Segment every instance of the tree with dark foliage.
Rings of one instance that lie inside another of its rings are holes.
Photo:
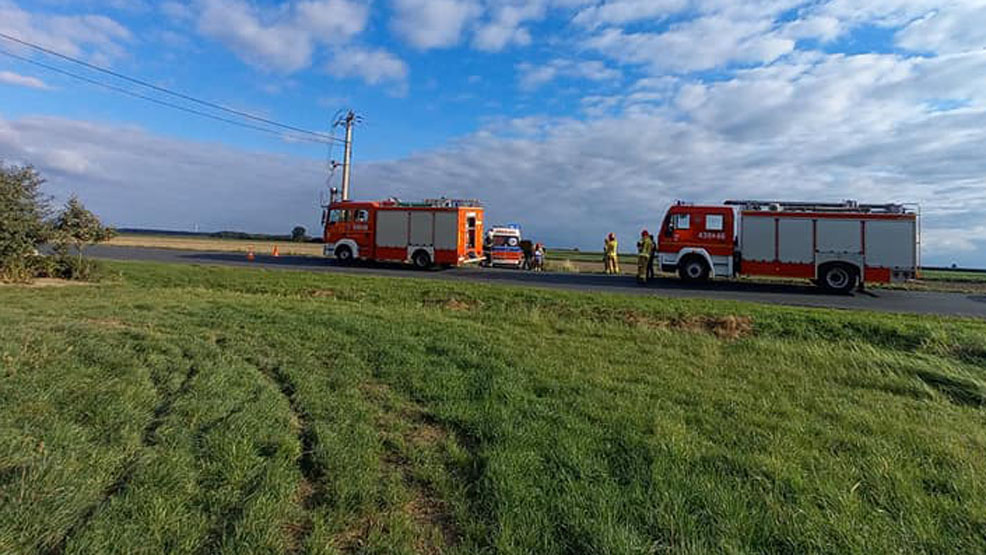
[[[85,248],[90,245],[106,241],[114,237],[116,232],[112,229],[104,226],[98,217],[86,208],[77,197],[73,196],[54,220],[53,227],[56,247],[62,254],[66,254],[69,246],[74,247],[79,258],[83,257]]]
[[[6,165],[0,160],[0,273],[5,279],[22,280],[27,279],[28,266],[27,261],[49,237],[50,228],[45,221],[50,214],[49,201],[40,191],[45,179],[31,166]]]

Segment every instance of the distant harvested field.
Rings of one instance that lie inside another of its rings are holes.
[[[0,288],[0,553],[540,553],[986,553],[986,321],[777,307],[740,303],[535,290],[481,284],[204,266],[111,263],[118,280],[86,287]]]
[[[175,236],[132,234],[121,234],[106,244],[117,246],[161,248],[184,250],[193,250],[227,252],[247,252],[252,246],[258,254],[263,253],[269,254],[276,244],[281,255],[320,256],[323,251],[323,245],[318,243],[298,243],[287,241],[258,241],[187,236]]]

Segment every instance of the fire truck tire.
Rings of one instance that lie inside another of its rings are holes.
[[[822,268],[818,282],[821,287],[829,291],[841,293],[849,293],[856,286],[858,279],[857,270],[851,266],[844,264],[830,264]]]
[[[427,251],[421,250],[415,252],[412,258],[412,262],[415,268],[421,270],[426,270],[432,268],[432,261],[430,256]]]
[[[341,264],[349,264],[353,262],[353,253],[350,247],[342,245],[335,248],[334,253],[336,260]]]
[[[678,264],[678,272],[681,279],[687,282],[704,282],[709,279],[710,269],[704,259],[698,256],[687,256]]]

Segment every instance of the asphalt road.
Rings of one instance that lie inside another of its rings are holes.
[[[326,259],[290,256],[276,258],[261,255],[253,262],[248,262],[243,254],[129,247],[97,246],[86,250],[93,257],[117,260],[137,260],[192,264],[211,264],[292,270],[334,272],[349,274],[469,281],[574,290],[653,295],[681,298],[718,299],[797,306],[986,318],[986,295],[888,290],[877,290],[845,295],[827,293],[809,285],[771,284],[730,281],[720,281],[699,285],[687,284],[671,278],[661,278],[644,287],[638,285],[632,276],[609,276],[601,274],[552,273],[533,273],[514,270],[469,268],[422,272],[399,266],[379,266],[373,265],[339,266]]]

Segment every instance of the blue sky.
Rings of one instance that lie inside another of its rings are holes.
[[[482,198],[494,219],[516,222],[548,244],[596,247],[608,230],[627,238],[656,223],[674,198],[714,203],[729,197],[920,202],[925,216],[925,260],[986,267],[986,5],[977,0],[808,0],[192,0],[187,2],[0,0],[0,30],[111,69],[251,113],[308,128],[325,131],[338,108],[353,107],[367,118],[358,132],[354,190],[362,197],[457,195]],[[319,191],[324,189],[327,148],[229,126],[102,90],[0,55],[0,159],[35,164],[49,177],[49,191],[60,198],[75,193],[113,224],[181,229],[239,229],[283,232],[298,224],[317,229]],[[106,77],[1,41],[3,50],[102,80]]]

